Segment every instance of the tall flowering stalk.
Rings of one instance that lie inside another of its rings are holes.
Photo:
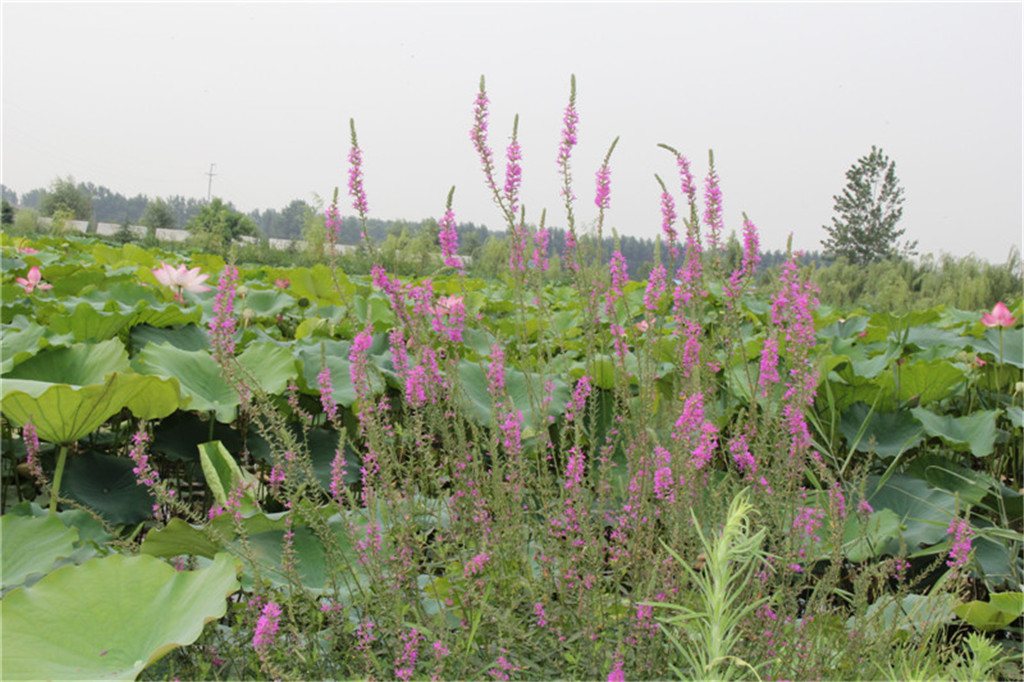
[[[367,231],[368,202],[363,183],[362,160],[362,152],[358,141],[354,119],[350,119],[350,150],[348,158],[349,164],[348,179],[348,192],[353,201],[353,206],[359,217],[361,225],[361,235],[369,253],[375,258],[375,249]]]
[[[262,659],[274,644],[279,627],[279,622],[283,611],[279,605],[271,601],[264,606],[253,635],[252,645]]]
[[[671,146],[660,142],[657,146],[666,150],[673,154],[675,158],[680,178],[680,187],[682,194],[686,197],[690,207],[690,222],[697,223],[696,195],[696,188],[690,166],[690,161],[682,154]]]
[[[348,158],[349,164],[349,175],[348,188],[349,194],[353,199],[353,206],[364,225],[368,212],[368,203],[363,183],[362,160],[362,152],[358,142],[354,119],[350,119],[350,136],[351,146]]]
[[[462,270],[464,267],[462,261],[457,257],[458,245],[458,236],[456,226],[455,215],[452,204],[455,187],[450,188],[446,202],[446,210],[439,224],[439,240],[445,265]]]
[[[572,178],[570,164],[572,151],[577,143],[577,136],[578,114],[576,110],[576,84],[575,75],[571,75],[570,99],[563,116],[563,128],[561,134],[561,141],[557,158],[557,163],[562,180],[561,195],[565,205],[568,228],[566,242],[566,252],[564,256],[566,262],[574,261],[574,254],[569,250],[578,244],[574,218],[573,203],[575,196],[572,191]]]
[[[214,356],[222,366],[227,358],[233,357],[235,349],[235,341],[236,321],[234,315],[234,301],[238,276],[238,269],[233,265],[227,264],[221,274],[213,307],[213,317],[209,323],[209,333]]]
[[[335,188],[333,200],[330,206],[324,211],[325,229],[328,240],[332,247],[337,243],[341,235],[341,226],[342,228],[341,218],[337,203],[338,195],[338,190]]]
[[[495,195],[499,196],[494,176],[493,153],[487,141],[488,124],[488,109],[489,99],[486,91],[485,78],[481,75],[478,93],[474,103],[474,123],[470,132],[470,137],[479,157],[487,185]]]
[[[753,278],[760,260],[758,235],[756,227],[744,213],[744,243],[743,258],[740,267],[734,270],[724,291],[727,297],[727,305],[732,307],[732,300],[739,296],[742,292],[746,283]]]
[[[790,259],[782,266],[781,289],[772,301],[771,319],[785,345],[789,361],[789,376],[782,399],[782,411],[790,439],[788,467],[795,471],[802,466],[806,455],[820,465],[820,456],[811,447],[811,438],[803,411],[813,403],[819,374],[812,361],[811,353],[815,345],[815,332],[813,324],[813,311],[818,305],[816,286],[811,282],[802,280],[799,276],[796,261],[800,254],[791,252]]]
[[[597,245],[598,249],[597,260],[599,265],[602,259],[601,248],[603,240],[603,228],[606,210],[610,207],[610,159],[619,140],[617,136],[611,144],[603,159],[602,164],[596,173],[596,181],[595,204],[598,208],[597,231]]]
[[[39,439],[34,424],[29,420],[22,428],[22,439],[26,449],[27,458],[26,460],[29,470],[32,475],[40,485],[45,485],[46,479],[41,467],[39,459],[40,447]]]
[[[708,244],[710,249],[718,249],[719,235],[723,227],[723,220],[722,195],[719,185],[719,178],[714,166],[713,152],[709,151],[709,172],[705,182],[705,207],[704,220],[709,230],[708,235]]]
[[[517,113],[514,119],[512,138],[506,150],[506,166],[504,192],[504,196],[510,214],[514,216],[519,213],[519,192],[522,181],[522,171],[521,166],[522,152],[518,139],[518,122],[519,118]]]
[[[678,260],[679,256],[678,241],[678,234],[674,227],[677,217],[674,200],[671,194],[658,174],[654,175],[660,187],[661,191],[662,229],[673,263]]]

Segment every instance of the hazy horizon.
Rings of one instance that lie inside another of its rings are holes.
[[[622,137],[612,159],[612,193],[605,227],[649,239],[660,233],[658,172],[682,205],[673,158],[656,145],[663,141],[684,153],[702,182],[712,148],[724,196],[726,231],[741,231],[743,211],[759,226],[763,250],[783,249],[791,232],[795,248],[818,251],[848,168],[877,144],[893,159],[906,197],[901,225],[923,253],[971,254],[1000,263],[1022,239],[1021,4],[982,4],[414,3],[3,3],[2,159],[0,182],[21,194],[69,175],[126,195],[206,197],[209,165],[215,163],[212,193],[244,211],[275,209],[341,188],[343,215],[353,214],[346,192],[349,117],[356,119],[371,215],[382,220],[440,218],[449,187],[455,185],[456,220],[505,229],[487,191],[469,137],[479,76],[485,74],[491,103],[490,138],[500,172],[515,113],[523,152],[523,199],[529,222],[537,223],[544,208],[550,226],[565,226],[555,162],[571,73],[578,84],[579,144],[573,155],[577,221],[594,221],[594,174],[614,137]]]

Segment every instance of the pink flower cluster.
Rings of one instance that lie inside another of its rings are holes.
[[[274,643],[279,627],[279,620],[282,614],[281,607],[274,602],[268,602],[263,608],[255,629],[252,642],[252,646],[262,657]]]
[[[439,236],[439,240],[444,258],[444,265],[460,269],[464,267],[462,261],[457,257],[458,243],[458,237],[456,226],[454,210],[450,206],[446,211],[439,224],[440,228]]]
[[[227,265],[219,278],[218,288],[213,307],[213,317],[209,323],[209,331],[215,357],[223,358],[234,354],[235,346],[234,336],[236,327],[236,321],[233,315],[238,271],[233,265]]]
[[[19,277],[15,279],[16,283],[23,287],[26,293],[30,294],[36,289],[45,290],[52,289],[52,285],[43,281],[40,269],[36,266],[32,266],[29,270],[26,277]]]
[[[348,186],[349,194],[353,199],[353,206],[361,219],[365,220],[368,210],[368,202],[363,185],[362,162],[362,153],[357,140],[353,121],[351,131],[351,147],[349,155],[349,181]]]
[[[596,182],[595,205],[601,210],[607,210],[610,205],[610,169],[607,164],[603,164],[596,173]]]
[[[957,569],[964,567],[967,564],[971,550],[971,543],[974,533],[968,521],[955,516],[951,521],[946,533],[952,535],[953,539],[949,554],[949,558],[946,562],[947,566]]]

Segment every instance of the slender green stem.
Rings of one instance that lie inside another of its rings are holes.
[[[50,503],[49,508],[51,515],[55,515],[57,510],[57,503],[59,495],[63,473],[65,465],[67,452],[67,446],[60,445],[54,480],[50,498]]]

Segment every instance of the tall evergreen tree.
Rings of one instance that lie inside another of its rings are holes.
[[[871,153],[861,158],[846,172],[847,184],[842,194],[834,196],[834,212],[831,226],[823,226],[829,238],[822,240],[826,259],[845,258],[853,264],[866,264],[914,253],[916,242],[900,245],[896,242],[906,230],[896,228],[902,216],[903,190],[895,173],[895,163],[879,148],[872,146]]]

